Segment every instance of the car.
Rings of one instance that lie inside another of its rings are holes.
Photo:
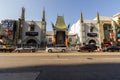
[[[33,47],[18,47],[12,52],[35,52],[35,48]]]
[[[53,52],[66,52],[67,48],[65,47],[48,47],[47,49],[46,47],[46,52],[52,53]]]
[[[92,52],[96,50],[97,50],[98,47],[94,44],[87,44],[89,45],[84,45],[79,47],[78,52],[85,51]]]
[[[109,42],[105,42],[101,45],[104,47],[108,47],[113,45]]]
[[[107,49],[103,51],[115,52],[113,51],[118,51],[119,53],[120,49],[120,46],[110,46],[106,48]]]

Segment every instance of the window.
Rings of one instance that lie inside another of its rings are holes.
[[[29,26],[30,26],[30,31],[34,31],[35,29],[35,25],[34,21],[31,21],[31,22]]]
[[[90,32],[93,32],[94,27],[92,25],[90,28]]]
[[[108,34],[112,31],[112,27],[111,24],[107,23],[106,22],[103,26],[104,35],[105,39],[110,39],[110,34]]]
[[[69,38],[69,42],[72,42],[72,38]]]
[[[52,42],[52,38],[49,38],[49,42]]]
[[[93,32],[94,26],[91,22],[90,27],[90,32]]]
[[[30,26],[30,31],[34,31],[35,29],[35,27],[34,26]]]

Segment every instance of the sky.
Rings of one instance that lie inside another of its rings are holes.
[[[21,14],[21,8],[24,7],[25,9],[25,16],[26,20],[30,20],[41,21],[42,19],[42,12],[44,7],[46,12],[47,32],[48,31],[52,31],[52,27],[51,23],[56,23],[57,16],[64,16],[65,21],[66,25],[70,24],[71,26],[79,20],[80,16],[80,12],[84,13],[83,14],[83,18],[86,19],[94,19],[96,17],[96,13],[99,12],[99,15],[102,16],[107,16],[111,17],[117,13],[119,13],[120,11],[120,0],[0,0],[0,20],[7,19],[16,19],[20,18]]]

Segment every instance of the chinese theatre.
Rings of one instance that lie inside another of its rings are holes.
[[[55,46],[68,46],[68,29],[69,25],[68,28],[65,23],[64,18],[63,16],[59,16],[58,15],[57,20],[55,25],[52,24],[53,29],[54,33],[54,37],[53,42]]]

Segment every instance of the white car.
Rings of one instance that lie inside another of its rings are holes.
[[[48,47],[47,49],[46,47],[46,52],[52,53],[53,52],[66,52],[67,48],[65,47]]]

